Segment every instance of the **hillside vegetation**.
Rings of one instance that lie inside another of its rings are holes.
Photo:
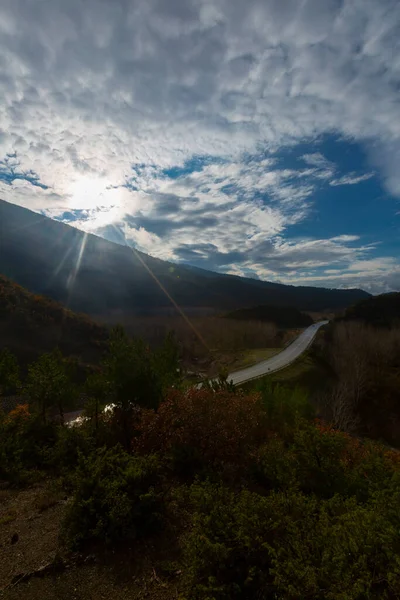
[[[329,308],[333,309],[344,308],[362,298],[368,297],[367,293],[360,290],[334,290],[319,288],[290,286],[229,275],[223,275],[160,260],[132,249],[83,232],[64,224],[0,200],[0,272],[35,293],[44,294],[67,305],[70,309],[98,316],[111,316],[121,320],[127,315],[139,314],[158,315],[164,312],[176,313],[168,294],[190,314],[231,310],[251,305],[270,304],[282,306],[294,306],[301,310],[318,311]]]
[[[227,314],[226,317],[230,319],[252,321],[269,322],[273,323],[280,328],[304,328],[314,323],[310,315],[304,313],[293,307],[263,305],[254,307],[240,309]]]
[[[24,367],[42,353],[50,351],[56,346],[67,356],[75,360],[83,367],[97,365],[103,355],[109,335],[109,327],[119,322],[101,325],[83,314],[75,313],[47,297],[33,294],[6,278],[0,275],[0,350],[7,347],[13,352]],[[192,317],[189,323],[181,317],[162,316],[154,317],[141,316],[125,320],[126,331],[131,335],[142,338],[153,348],[158,347],[170,332],[174,333],[178,344],[182,364],[190,371],[198,371],[215,375],[222,369],[229,369],[239,361],[243,353],[251,350],[281,347],[287,340],[289,334],[278,330],[276,326],[268,322],[243,323],[239,321],[217,317]]]
[[[0,415],[0,476],[3,503],[0,507],[0,542],[3,546],[0,567],[0,589],[8,599],[71,598],[71,590],[79,590],[81,600],[104,597],[207,600],[257,600],[261,598],[357,600],[399,597],[400,585],[398,504],[400,499],[400,455],[381,444],[359,440],[340,430],[339,424],[315,419],[314,409],[303,390],[265,384],[256,392],[243,392],[221,381],[207,384],[201,389],[183,387],[176,345],[171,335],[155,350],[141,340],[129,338],[120,327],[112,332],[99,369],[78,386],[71,378],[68,362],[58,350],[41,356],[29,368],[26,375],[20,373],[16,359],[7,351],[0,356],[0,388],[22,388],[27,403],[7,415]],[[63,426],[64,407],[83,390],[88,400],[80,427]],[[345,347],[337,345],[335,357],[349,370],[358,364],[350,361],[355,345],[343,357],[337,353]],[[373,401],[372,387],[364,400]],[[360,347],[365,347],[366,339],[360,337]],[[31,506],[27,498],[28,490],[33,497]],[[50,417],[58,412],[58,422]]]
[[[374,296],[357,303],[346,310],[344,316],[339,320],[350,321],[358,321],[370,326],[389,328],[396,325],[400,326],[400,292],[394,292],[385,294]]]
[[[327,418],[341,429],[353,434],[384,440],[393,445],[400,446],[400,327],[376,328],[359,321],[341,321],[330,325],[313,348],[318,360],[324,364],[331,382],[323,400]]]
[[[78,361],[86,363],[94,363],[98,362],[105,348],[109,333],[107,329],[91,320],[86,315],[74,313],[56,302],[43,296],[33,294],[6,278],[0,275],[0,350],[6,348],[10,349],[24,365],[37,357],[42,353],[51,351],[55,346],[59,347],[64,354],[75,357]]]

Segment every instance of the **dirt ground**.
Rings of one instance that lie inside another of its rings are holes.
[[[174,560],[167,543],[133,544],[118,551],[103,551],[87,555],[66,555],[59,543],[60,528],[67,500],[60,491],[55,489],[53,483],[45,482],[24,490],[0,490],[0,597],[9,600],[96,600],[104,599],[139,600],[146,598],[153,600],[171,600],[179,597],[178,590],[181,572],[173,570],[166,576],[162,566],[167,560]]]

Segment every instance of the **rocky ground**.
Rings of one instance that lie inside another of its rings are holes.
[[[23,490],[0,489],[0,597],[10,600],[93,600],[116,598],[123,600],[140,600],[146,598],[154,600],[171,600],[178,597],[180,572],[175,570],[168,544],[160,543],[155,544],[149,543],[122,548],[118,551],[98,551],[83,555],[66,553],[60,542],[60,530],[67,499],[54,482],[45,481]]]

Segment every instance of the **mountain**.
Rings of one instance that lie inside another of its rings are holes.
[[[313,319],[307,314],[303,313],[294,307],[276,306],[269,306],[264,305],[256,307],[241,309],[228,313],[226,317],[231,319],[251,321],[260,321],[271,322],[280,328],[298,328],[307,327],[313,324]]]
[[[74,313],[66,309],[60,304],[48,298],[33,294],[6,278],[0,275],[0,351],[6,348],[16,355],[23,366],[37,358],[42,353],[51,351],[58,346],[64,355],[76,358],[80,364],[95,364],[99,361],[106,347],[109,335],[107,328],[100,325],[91,320],[88,316]]]
[[[368,298],[357,303],[346,310],[344,316],[337,320],[356,321],[360,321],[368,325],[390,328],[396,324],[400,324],[400,292],[392,292]]]
[[[262,304],[292,306],[302,310],[318,311],[326,309],[342,309],[370,295],[361,290],[335,290],[319,288],[290,286],[230,275],[224,275],[171,263],[157,259],[133,249],[84,232],[26,209],[0,200],[0,272],[33,292],[47,295],[74,310],[98,316],[152,313],[168,310],[173,306],[170,298],[186,310],[192,311],[201,309],[230,310]]]

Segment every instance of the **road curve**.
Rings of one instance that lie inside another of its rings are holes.
[[[227,380],[235,385],[243,383],[250,380],[258,378],[264,375],[281,369],[289,365],[305,351],[312,342],[319,328],[330,321],[326,320],[312,325],[305,330],[286,348],[283,351],[267,360],[258,363],[252,366],[235,372],[228,375]],[[83,411],[82,410],[64,414],[64,422],[71,425],[79,422],[79,418]],[[203,384],[199,384],[195,387],[201,388]]]
[[[299,357],[308,347],[312,342],[319,328],[330,321],[324,320],[312,325],[305,330],[287,347],[281,352],[267,360],[258,363],[250,367],[229,374],[227,380],[235,385],[237,385],[273,372],[281,369],[287,366]]]

